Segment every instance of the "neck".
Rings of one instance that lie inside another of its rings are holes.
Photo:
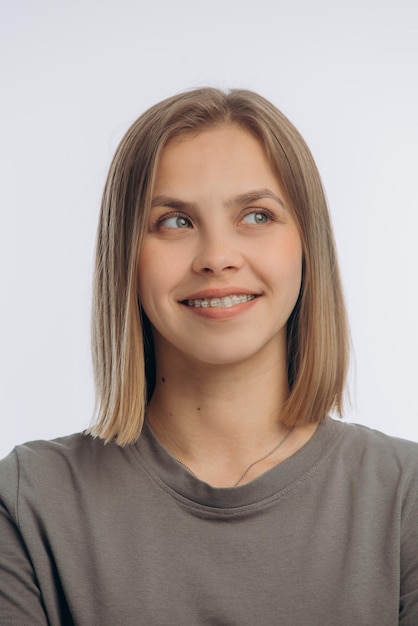
[[[164,447],[199,477],[215,486],[232,486],[250,464],[267,454],[283,439],[289,429],[280,422],[281,407],[287,396],[287,377],[284,359],[267,360],[262,358],[259,363],[242,363],[224,366],[193,363],[177,358],[172,368],[166,354],[161,367],[157,367],[156,387],[146,415],[154,432]],[[276,452],[252,468],[244,482],[251,480],[284,458],[285,450],[294,449],[287,440]],[[293,432],[290,439],[296,438]]]

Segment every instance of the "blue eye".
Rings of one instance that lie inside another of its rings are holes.
[[[164,228],[175,229],[179,229],[190,228],[192,227],[191,223],[189,219],[183,216],[178,216],[174,215],[176,216],[167,217],[159,221],[159,226]]]
[[[243,219],[244,224],[252,224],[256,225],[263,224],[267,223],[269,221],[269,217],[266,213],[258,211],[248,213]]]

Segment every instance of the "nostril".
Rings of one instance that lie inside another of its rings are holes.
[[[204,267],[200,270],[204,273],[211,273],[211,274],[217,271],[218,270],[208,267]],[[221,267],[221,271],[235,270],[234,266],[230,265],[231,266],[226,266],[222,268]]]
[[[225,250],[217,251],[206,248],[199,251],[193,261],[193,271],[207,275],[217,275],[224,272],[232,272],[242,267],[243,259],[240,253],[229,249],[225,253]]]

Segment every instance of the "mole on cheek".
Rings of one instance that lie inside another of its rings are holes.
[[[163,377],[162,376],[161,380],[164,384],[165,382],[165,378]]]

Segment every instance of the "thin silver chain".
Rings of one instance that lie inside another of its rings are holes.
[[[257,460],[251,463],[243,473],[233,487],[237,487],[242,481],[252,467],[264,460],[270,456],[283,445],[295,428],[295,425],[293,425],[286,434],[273,449],[263,456]],[[185,463],[178,458],[174,456],[172,457],[186,469],[194,476],[198,478],[195,472],[188,467]]]

